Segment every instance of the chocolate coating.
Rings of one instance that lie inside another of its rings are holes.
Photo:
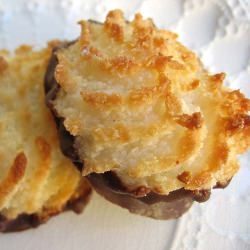
[[[84,189],[82,192],[79,188],[79,193],[75,196],[70,199],[65,205],[62,211],[52,211],[50,212],[44,211],[40,214],[25,214],[27,213],[20,214],[17,218],[13,219],[9,219],[4,216],[0,214],[0,232],[5,232],[3,233],[11,232],[15,232],[22,231],[28,229],[35,228],[42,224],[46,222],[52,217],[58,214],[63,211],[67,211],[71,210],[78,214],[81,213],[88,202],[91,196],[92,191],[90,187],[88,189]]]
[[[156,219],[163,219],[165,220],[178,218],[190,208],[193,202],[193,196],[191,192],[182,189],[172,192],[168,195],[159,195],[155,193],[151,192],[143,197],[136,197],[132,194],[127,193],[116,187],[112,187],[111,182],[117,182],[109,178],[112,176],[105,174],[90,174],[87,178],[98,193],[111,202],[129,210],[130,212],[141,215],[149,217]]]
[[[81,171],[83,167],[83,163],[82,162],[79,158],[74,147],[74,138],[65,128],[63,122],[63,118],[59,117],[55,109],[54,108],[52,103],[55,99],[60,87],[55,78],[54,74],[56,66],[58,63],[56,52],[58,50],[69,46],[75,42],[76,41],[71,41],[73,42],[67,42],[61,43],[61,45],[53,49],[51,58],[50,59],[44,81],[45,85],[46,100],[46,104],[51,111],[52,113],[57,126],[59,136],[60,146],[63,154],[67,157],[71,159],[71,160],[77,168]]]

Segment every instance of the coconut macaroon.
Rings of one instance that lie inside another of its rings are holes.
[[[72,209],[79,213],[89,199],[91,191],[89,184],[81,176],[70,161],[61,153],[58,141],[56,127],[49,111],[44,102],[43,80],[48,61],[51,53],[51,49],[56,43],[50,43],[47,49],[36,52],[32,51],[32,48],[28,46],[22,46],[16,50],[14,55],[10,55],[7,51],[0,51],[0,142],[1,140],[0,153],[1,162],[0,171],[0,231],[17,231],[36,226],[46,221],[53,215],[57,214],[66,209]]]
[[[82,31],[78,40],[57,49],[54,54],[53,65],[48,69],[49,73],[53,72],[54,79],[46,82],[49,104],[71,142],[70,154],[73,161],[84,163],[82,173],[90,177],[111,176],[126,192],[135,197],[144,197],[151,194],[166,196],[179,190],[185,190],[199,197],[215,187],[225,186],[239,169],[237,155],[245,152],[250,144],[250,119],[247,113],[250,108],[250,101],[240,92],[223,86],[224,73],[212,75],[206,71],[197,56],[177,41],[177,34],[156,28],[151,19],[144,20],[140,14],[135,15],[134,21],[129,22],[125,20],[121,11],[117,10],[108,13],[104,24],[91,21],[79,21]]]

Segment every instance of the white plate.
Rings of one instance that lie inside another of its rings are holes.
[[[171,29],[180,34],[180,40],[189,47],[197,52],[209,70],[213,72],[227,71],[228,75],[226,83],[233,88],[239,88],[250,97],[250,5],[248,0],[132,0],[104,0],[100,1],[66,0],[8,0],[0,0],[0,47],[12,49],[23,43],[33,44],[36,48],[43,46],[47,40],[55,38],[66,39],[73,39],[79,35],[79,28],[75,23],[80,19],[90,19],[103,20],[108,10],[115,8],[122,8],[129,19],[134,13],[140,11],[146,16],[153,17],[158,26]],[[177,221],[157,221],[131,214],[126,210],[107,202],[96,194],[83,214],[78,216],[70,212],[65,213],[52,219],[46,224],[41,226],[37,229],[18,233],[0,235],[0,250],[22,249],[29,250],[72,250],[76,249],[109,250],[117,249],[122,250],[167,250],[196,249],[209,250],[216,249],[239,250],[250,249],[250,169],[248,165],[250,158],[250,154],[246,154],[241,160],[241,169],[228,188],[224,191],[214,191],[211,199],[206,204],[195,204],[189,212]]]

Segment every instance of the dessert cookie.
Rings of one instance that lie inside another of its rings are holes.
[[[144,19],[138,13],[131,23],[125,20],[121,11],[116,10],[109,12],[103,24],[91,21],[79,21],[82,28],[81,36],[75,41],[58,47],[54,52],[48,68],[45,82],[47,95],[47,103],[56,118],[60,133],[62,150],[82,171],[83,175],[87,176],[97,191],[113,202],[121,205],[118,198],[127,196],[133,200],[140,199],[144,201],[155,195],[162,196],[161,203],[168,202],[167,196],[175,197],[170,201],[183,198],[182,207],[178,210],[174,204],[171,213],[148,212],[142,213],[141,209],[131,208],[130,202],[124,202],[122,206],[134,212],[158,218],[176,218],[189,208],[193,200],[202,201],[208,199],[212,188],[226,186],[239,168],[237,157],[248,149],[250,141],[250,118],[248,114],[250,102],[239,90],[232,90],[223,85],[225,73],[212,75],[205,69],[197,56],[191,51],[177,41],[177,35],[167,30],[158,29],[150,19]],[[116,197],[111,198],[114,192]]]
[[[80,212],[89,199],[91,193],[91,189],[87,181],[81,178],[80,174],[69,160],[61,153],[58,141],[56,126],[50,112],[46,106],[45,101],[43,83],[45,72],[51,52],[51,48],[58,42],[51,42],[46,49],[37,52],[33,51],[31,47],[25,45],[20,47],[15,51],[14,55],[10,55],[7,51],[0,51],[0,142],[1,140],[0,153],[1,162],[0,171],[0,231],[17,231],[36,226],[46,221],[52,216],[59,213],[64,210],[71,209]]]

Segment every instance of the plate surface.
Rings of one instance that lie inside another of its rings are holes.
[[[145,16],[153,18],[158,26],[170,29],[177,32],[180,36],[180,40],[186,45],[197,52],[208,69],[212,72],[227,71],[226,84],[235,89],[240,89],[250,98],[250,1],[246,0],[121,0],[87,0],[28,0],[0,0],[0,47],[12,50],[17,46],[24,43],[32,44],[37,48],[44,46],[47,41],[55,38],[71,40],[77,37],[79,33],[78,20],[91,18],[102,21],[109,9],[122,8],[128,18],[132,18],[135,12],[142,12]],[[134,215],[123,209],[107,202],[96,194],[82,215],[76,215],[70,212],[65,213],[52,219],[46,224],[35,230],[31,230],[20,233],[0,235],[0,250],[7,250],[19,249],[28,250],[76,250],[80,249],[103,250],[168,250],[196,249],[207,250],[219,249],[236,250],[245,250],[250,249],[250,166],[250,153],[240,157],[241,169],[227,189],[223,191],[219,190],[214,191],[212,197],[207,203],[194,205],[191,210],[179,220],[165,221],[158,221]]]

